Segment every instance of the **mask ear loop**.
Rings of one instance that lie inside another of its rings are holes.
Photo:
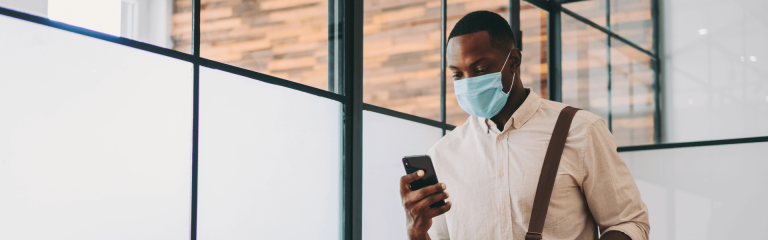
[[[503,70],[505,66],[506,68],[506,63],[509,58],[510,55],[511,57],[511,52],[515,49],[512,49],[509,53],[507,57],[508,58],[506,58],[501,71],[500,70],[500,74],[504,75],[503,74]],[[515,76],[516,76],[516,72],[513,72],[513,80],[512,85],[513,85],[514,84]],[[511,88],[513,87],[511,85],[510,87],[510,91],[505,94],[509,94],[509,92],[511,92]]]

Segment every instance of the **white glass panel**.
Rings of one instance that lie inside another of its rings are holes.
[[[643,199],[648,206],[651,226],[650,239],[659,240],[740,239],[768,239],[768,231],[763,230],[768,223],[768,206],[764,203],[768,201],[768,175],[764,173],[768,166],[767,156],[768,143],[742,144],[629,152],[619,153],[626,162],[639,188]]]
[[[0,223],[0,239],[180,239],[189,239],[192,117],[192,67],[189,63],[43,26],[0,16],[0,64],[2,71],[0,82]]]
[[[768,45],[768,15],[764,13],[768,6],[768,0],[745,0],[729,1],[707,0],[665,0],[662,5],[664,9],[664,64],[663,99],[664,136],[666,142],[678,142],[747,137],[768,135],[768,94]]]
[[[399,178],[406,173],[401,161],[404,156],[415,155],[425,155],[433,144],[437,142],[442,136],[441,129],[372,112],[364,111],[363,117],[364,123],[363,139],[364,144],[363,151],[363,236],[363,240],[374,240],[407,239],[406,230],[405,213],[401,204],[399,192]]]
[[[0,0],[0,7],[7,8],[17,11],[24,12],[35,15],[46,17],[48,13],[48,0]]]
[[[190,53],[191,23],[191,1],[161,0],[0,0],[0,7],[48,18],[52,20],[104,33],[147,43],[166,48],[171,48],[181,52]]]
[[[342,166],[341,157],[341,103],[305,93],[216,70],[202,68],[200,83],[200,112],[198,238],[202,240],[217,239],[340,239]]]

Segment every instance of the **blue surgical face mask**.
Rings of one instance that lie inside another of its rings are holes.
[[[455,81],[454,84],[455,93],[460,107],[470,114],[477,117],[490,118],[498,114],[505,105],[510,93],[504,93],[501,78],[506,64],[505,60],[502,70],[498,72]],[[513,81],[515,76],[513,72]]]

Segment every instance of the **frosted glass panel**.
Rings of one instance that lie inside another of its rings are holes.
[[[204,240],[215,239],[340,239],[342,166],[341,157],[341,103],[274,85],[216,70],[201,68],[200,91],[200,113],[198,223],[198,239]]]
[[[441,129],[372,112],[364,111],[363,118],[364,122],[363,137],[364,142],[363,153],[363,240],[374,240],[407,239],[405,213],[401,204],[399,192],[399,179],[405,172],[402,162],[402,157],[410,155],[425,155],[434,143],[438,141],[442,135]]]
[[[192,64],[35,24],[0,16],[0,32],[9,33],[0,38],[0,64],[2,71],[0,82],[0,223],[0,239],[156,239],[160,240],[189,239],[192,117]]]
[[[768,6],[768,0],[743,0],[729,1],[707,0],[666,0],[662,2],[664,23],[663,36],[665,52],[662,87],[664,95],[663,107],[664,129],[662,133],[666,142],[679,142],[762,136],[768,136],[768,93],[768,45],[768,14],[764,14]]]
[[[174,49],[186,53],[191,53],[191,48],[187,43],[191,41],[192,31],[191,1],[163,0],[0,0],[0,7],[47,18],[51,20],[116,36],[143,42],[161,47]]]
[[[764,226],[768,225],[768,207],[765,203],[768,199],[768,175],[764,173],[767,168],[768,143],[743,144],[630,152],[619,153],[626,162],[637,183],[643,199],[648,206],[651,226],[650,239],[659,240],[740,239],[768,239],[768,231]]]

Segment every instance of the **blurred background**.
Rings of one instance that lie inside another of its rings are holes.
[[[444,135],[469,117],[457,104],[451,80],[443,69],[442,41],[461,17],[474,10],[494,11],[509,20],[522,51],[521,77],[523,84],[541,97],[584,109],[605,118],[651,212],[651,239],[768,238],[766,193],[768,157],[768,17],[760,13],[768,7],[764,0],[713,1],[709,0],[363,0],[353,13],[362,14],[354,32],[344,30],[351,13],[343,11],[344,0],[201,0],[198,8],[193,0],[0,0],[0,113],[0,239],[242,239],[265,238],[292,239],[405,239],[405,223],[395,183],[402,173],[401,156],[423,154]],[[344,114],[362,117],[358,138],[349,136]],[[353,60],[344,51],[352,33],[361,36]],[[342,90],[350,80],[361,85],[357,98]],[[349,151],[357,151],[360,170],[349,170]],[[344,74],[352,60],[361,64],[352,70],[362,78],[353,80]],[[358,100],[363,108],[350,113],[347,107]],[[195,28],[195,9],[199,10],[199,28]],[[362,186],[353,190],[345,188],[354,182]],[[287,168],[291,178],[281,175]],[[350,199],[361,207],[350,207]]]

